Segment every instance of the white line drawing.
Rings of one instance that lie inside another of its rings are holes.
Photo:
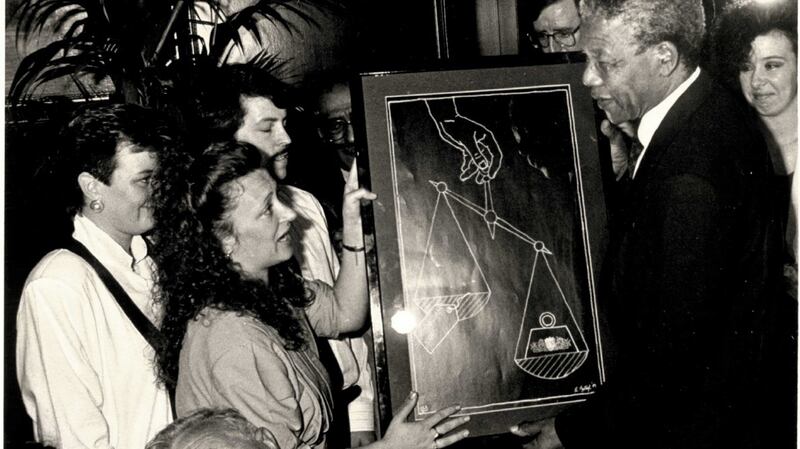
[[[525,307],[516,347],[514,360],[518,367],[538,378],[551,380],[562,379],[576,371],[588,358],[588,346],[573,313],[549,263],[547,256],[553,254],[544,247],[543,242],[534,242],[536,253],[533,264]],[[544,281],[552,280],[565,307],[569,319],[561,322],[570,322],[577,331],[579,339],[575,339],[569,326],[563,324],[556,326],[557,318],[552,312],[543,312],[536,317],[534,311],[528,309],[531,305],[531,293],[534,283],[534,277],[540,256],[546,267],[550,277],[545,277]],[[530,327],[526,325],[534,318],[538,318],[538,327]]]
[[[462,152],[460,182],[472,180],[483,187],[484,203],[483,208],[451,190],[445,182],[428,180],[438,193],[431,220],[423,259],[419,267],[416,286],[412,299],[424,313],[414,332],[414,337],[429,354],[433,353],[459,323],[474,317],[481,312],[490,301],[492,293],[484,273],[453,207],[464,207],[483,218],[492,241],[496,236],[496,229],[500,228],[533,247],[534,252],[523,316],[516,347],[514,361],[519,368],[537,378],[548,380],[563,379],[577,370],[588,358],[588,345],[547,257],[556,257],[543,243],[529,236],[496,214],[492,202],[491,182],[497,175],[502,164],[502,153],[492,132],[480,123],[458,114],[454,97],[450,101],[437,102],[445,105],[445,109],[433,107],[426,99],[425,104],[442,140]],[[453,228],[459,229],[457,237],[448,240],[447,254],[451,257],[454,251],[463,253],[472,265],[462,270],[464,276],[456,287],[450,285],[428,286],[422,291],[423,279],[429,279],[429,272],[441,264],[437,258],[438,248],[432,243],[436,228]],[[549,292],[557,292],[560,304],[552,310],[538,310],[534,305],[534,289],[545,289]],[[456,117],[465,126],[454,132],[452,117]],[[535,277],[542,261],[545,269],[539,268],[540,276]]]
[[[437,101],[433,106],[429,101],[424,100],[429,115],[433,121],[442,140],[462,152],[462,165],[459,179],[463,182],[474,177],[474,181],[478,184],[484,184],[494,179],[502,164],[503,154],[492,131],[482,124],[460,114],[455,103],[455,97],[450,97],[449,101]]]
[[[418,325],[414,333],[417,340],[429,354],[433,353],[439,345],[459,322],[473,317],[479,313],[488,302],[491,295],[491,291],[482,270],[452,209],[446,183],[432,183],[437,190],[438,194],[428,235],[425,255],[420,266],[417,282],[417,289],[412,299],[423,311],[425,315]],[[451,219],[459,231],[460,237],[454,244],[463,245],[462,252],[466,249],[475,269],[468,270],[468,280],[463,284],[474,286],[474,290],[466,292],[455,290],[448,286],[440,286],[420,292],[419,287],[433,265],[437,265],[436,250],[431,241],[437,221]],[[443,202],[448,210],[440,211]]]

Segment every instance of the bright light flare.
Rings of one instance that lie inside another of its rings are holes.
[[[396,313],[392,316],[391,321],[391,326],[394,330],[400,334],[407,334],[413,331],[417,325],[417,320],[415,316],[410,312],[404,310]]]

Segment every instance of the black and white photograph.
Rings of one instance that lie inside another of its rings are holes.
[[[644,447],[654,449],[777,449],[798,447],[798,224],[797,0],[6,0],[3,257],[4,287],[3,447],[26,449],[579,449]]]

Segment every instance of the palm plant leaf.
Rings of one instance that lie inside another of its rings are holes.
[[[109,75],[114,68],[106,62],[113,58],[107,54],[108,47],[100,46],[82,41],[62,40],[51,43],[23,58],[12,82],[9,93],[9,98],[12,104],[16,104],[23,100],[29,99],[36,89],[44,83],[69,74],[90,74],[97,80],[104,78]]]
[[[176,25],[174,19],[181,16],[179,8],[184,6],[191,9],[196,0],[62,0],[23,0],[15,12],[17,40],[28,39],[46,32],[56,32],[56,39],[23,58],[12,82],[9,98],[14,105],[20,100],[30,98],[41,84],[66,75],[91,75],[98,79],[110,76],[118,90],[132,87],[138,90],[145,84],[146,71],[169,66],[173,52],[158,52],[165,42],[177,33],[181,35],[184,42],[191,43],[194,37],[189,34],[189,26]],[[253,36],[258,44],[263,46],[257,23],[266,20],[292,34],[299,31],[298,24],[304,22],[319,27],[313,12],[341,8],[343,0],[252,0],[253,4],[228,16],[225,22],[215,27],[206,57],[216,64],[221,62],[222,56],[232,43],[242,48],[242,31]],[[282,70],[284,61],[263,52],[250,59],[253,63],[273,71]],[[225,0],[206,0],[214,13],[223,13]],[[183,64],[173,64],[172,70],[192,70]],[[176,41],[170,40],[168,45],[174,45]],[[183,61],[193,61],[191,57]],[[202,62],[194,59],[194,64]]]
[[[56,42],[36,51],[22,59],[11,85],[9,95],[11,100],[14,104],[21,98],[28,96],[31,86],[37,79],[49,66],[54,65],[52,61],[57,58],[56,56],[65,52],[65,43],[61,42]]]
[[[64,39],[76,39],[81,31],[87,24],[87,18],[80,18],[75,20],[70,24],[69,24],[64,33]]]
[[[220,60],[231,43],[238,47],[243,49],[243,42],[239,31],[244,31],[253,37],[259,46],[264,46],[257,28],[260,19],[265,19],[279,27],[286,29],[290,34],[296,30],[296,25],[282,14],[276,4],[284,4],[286,0],[260,0],[253,4],[231,15],[223,22],[214,27],[211,38],[209,53],[213,59]],[[304,11],[300,11],[299,18],[303,20],[313,20]],[[289,4],[288,11],[293,12],[297,9]]]
[[[17,21],[17,38],[35,32],[41,32],[46,22],[56,15],[56,12],[63,9],[80,9],[80,5],[75,2],[66,0],[40,0],[42,1],[32,2],[26,1],[19,4],[13,15]]]
[[[278,55],[262,50],[257,54],[245,63],[249,65],[268,72],[277,78],[282,79],[291,75],[290,73],[286,73],[287,67],[287,61],[278,57]]]
[[[17,70],[9,96],[13,103],[31,96],[36,87],[60,74],[68,74],[68,67],[73,67],[75,74],[91,73],[97,77],[111,75],[117,89],[121,89],[117,82],[123,79],[135,78],[151,61],[145,57],[149,49],[155,47],[152,37],[157,29],[170,16],[162,17],[165,8],[169,12],[169,2],[157,0],[23,0],[15,12],[17,23],[16,40],[29,39],[48,31],[56,33],[56,40],[25,57]]]
[[[31,86],[30,92],[33,92],[46,82],[62,78],[68,76],[75,76],[75,71],[72,65],[68,64],[60,67],[51,67],[36,80]]]
[[[244,8],[228,17],[225,21],[215,27],[209,47],[209,53],[212,58],[219,60],[231,44],[243,49],[243,42],[239,31],[244,31],[253,37],[258,45],[264,47],[258,28],[259,21],[266,20],[280,28],[284,29],[292,34],[298,31],[297,22],[292,20],[292,16],[314,26],[320,25],[308,11],[315,10],[323,12],[342,8],[341,3],[336,0],[257,0],[254,4]],[[222,9],[221,5],[217,3],[216,8]],[[215,3],[219,0],[213,0]]]
[[[242,28],[250,32],[256,31],[258,20],[265,19],[276,25],[285,29],[291,33],[296,31],[296,25],[283,14],[280,10],[282,8],[289,12],[294,14],[302,20],[315,23],[314,19],[304,10],[296,6],[285,0],[259,0],[257,3],[241,10],[227,18],[226,23],[233,28],[238,29]],[[302,2],[297,5],[307,4],[314,5],[307,2]]]
[[[47,25],[54,31],[58,31],[68,24],[79,19],[83,15],[94,21],[98,16],[102,17],[102,6],[103,0],[25,0],[18,7],[14,14],[17,20],[16,38],[19,39],[44,32]]]

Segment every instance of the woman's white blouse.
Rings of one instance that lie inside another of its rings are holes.
[[[168,393],[157,383],[152,349],[130,321],[89,264],[71,252],[60,249],[48,253],[34,268],[26,281],[17,316],[17,375],[26,409],[33,420],[35,436],[38,441],[60,448],[97,448],[142,449],[153,436],[172,421]],[[109,270],[140,309],[154,322],[158,322],[158,312],[151,299],[152,261],[147,256],[146,244],[141,237],[134,237],[131,247],[132,257],[88,218],[78,215],[74,219],[74,238],[84,244],[97,259]]]

